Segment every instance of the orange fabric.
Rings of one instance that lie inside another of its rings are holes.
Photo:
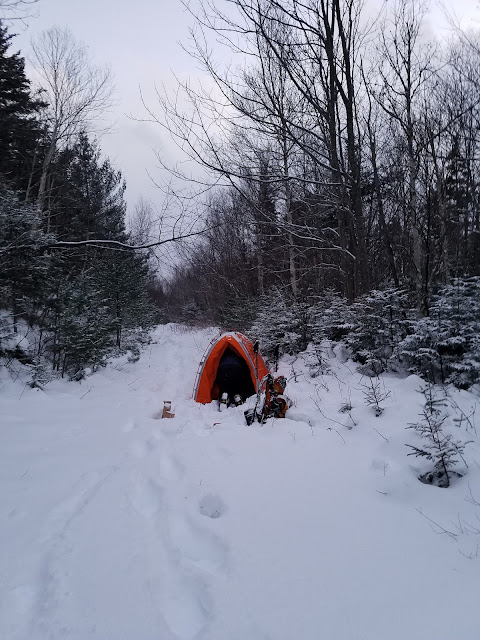
[[[264,376],[269,372],[262,357],[259,353],[256,355],[253,350],[253,346],[250,340],[241,334],[237,333],[229,333],[221,336],[205,355],[203,363],[203,369],[201,372],[194,391],[194,399],[200,403],[208,403],[217,398],[218,398],[218,387],[215,383],[215,379],[217,374],[218,365],[223,354],[228,347],[245,360],[248,364],[255,391],[258,391],[259,384]],[[255,368],[258,357],[258,378]],[[245,350],[248,354],[249,358],[245,356]]]

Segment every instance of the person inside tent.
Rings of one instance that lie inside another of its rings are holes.
[[[218,386],[219,390],[219,403],[229,406],[232,404],[239,405],[248,397],[255,393],[255,388],[251,378],[249,367],[243,358],[238,355],[232,350],[227,348],[223,354],[219,363],[215,382]]]

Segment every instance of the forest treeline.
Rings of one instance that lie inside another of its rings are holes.
[[[68,31],[55,28],[46,32],[36,44],[35,55],[42,90],[34,90],[25,73],[24,58],[15,50],[7,27],[0,22],[0,355],[5,363],[16,359],[32,368],[33,379],[49,377],[48,369],[60,375],[81,376],[84,366],[98,364],[110,349],[137,348],[140,327],[148,329],[155,320],[155,309],[146,293],[153,274],[147,255],[100,241],[129,242],[126,226],[125,182],[121,174],[101,153],[90,126],[109,104],[109,73],[89,65],[84,48],[76,42]],[[94,239],[98,244],[81,244]]]
[[[259,0],[236,0],[231,3],[238,12],[201,14],[193,51],[215,85],[208,94],[187,84],[180,87],[189,109],[178,109],[165,95],[163,119],[192,156],[230,189],[213,196],[209,205],[210,234],[177,275],[176,289],[189,290],[208,305],[236,291],[261,296],[271,283],[298,299],[333,287],[349,301],[387,283],[413,291],[421,312],[428,315],[430,294],[439,284],[447,284],[451,278],[480,274],[479,147],[480,89],[480,40],[477,33],[455,32],[447,42],[437,43],[427,31],[425,3],[418,0],[399,0],[387,4],[375,20],[361,13],[366,4],[351,0]],[[208,30],[233,51],[243,50],[247,61],[241,69],[223,71],[207,43]]]
[[[464,354],[471,349],[472,325],[467,345],[460,337],[463,320],[457,313],[455,327],[443,332],[432,324],[439,311],[439,296],[443,290],[451,302],[452,285],[465,302],[465,290],[478,301],[477,277],[480,273],[480,40],[478,32],[463,32],[452,23],[448,39],[441,41],[434,39],[426,3],[419,0],[394,0],[374,15],[369,4],[350,0],[233,0],[223,14],[219,3],[206,3],[197,15],[192,37],[192,54],[212,82],[209,91],[184,82],[173,100],[164,94],[159,120],[170,129],[184,150],[224,189],[214,191],[207,205],[208,233],[179,265],[169,291],[169,306],[176,317],[260,330],[266,327],[269,306],[271,314],[269,330],[292,308],[325,308],[326,294],[354,310],[378,290],[397,290],[404,330],[398,341],[416,332],[415,323],[430,324],[428,345],[420,340],[417,347],[438,355],[437,342],[453,340],[448,349]]]

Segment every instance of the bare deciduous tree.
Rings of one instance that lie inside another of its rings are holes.
[[[141,196],[135,205],[133,211],[129,217],[128,223],[130,239],[133,244],[138,245],[142,245],[147,243],[152,240],[152,236],[154,229],[156,215],[152,203],[148,200]]]
[[[98,125],[111,103],[113,88],[112,77],[109,69],[92,63],[86,47],[76,40],[68,28],[54,27],[43,32],[37,40],[32,43],[34,55],[34,64],[38,77],[38,83],[48,104],[45,113],[46,123],[50,139],[44,159],[40,181],[38,196],[38,203],[40,210],[44,208],[47,186],[48,172],[56,150],[81,130],[98,129]]]
[[[27,17],[29,11],[31,10],[32,6],[38,2],[38,0],[0,0],[0,18],[11,20],[20,19]]]
[[[422,112],[427,84],[436,73],[434,61],[435,47],[431,44],[423,45],[422,40],[423,21],[427,10],[426,3],[413,0],[397,0],[390,15],[383,23],[380,54],[383,59],[380,68],[381,88],[377,95],[378,103],[398,130],[405,143],[407,168],[405,201],[406,207],[406,243],[411,249],[410,257],[413,268],[416,291],[420,306],[426,309],[425,296],[425,286],[422,263],[423,255],[418,182],[420,167],[420,144],[419,139],[422,120]]]

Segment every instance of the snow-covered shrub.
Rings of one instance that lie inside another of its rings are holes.
[[[453,468],[462,456],[466,444],[458,440],[454,440],[452,435],[444,432],[443,426],[447,416],[443,410],[446,405],[444,397],[440,396],[434,385],[429,384],[419,390],[424,396],[425,401],[420,421],[408,426],[419,434],[423,441],[421,446],[406,444],[412,450],[408,455],[423,457],[432,462],[433,469],[420,475],[419,479],[424,483],[446,488],[450,485],[451,474],[456,473]]]
[[[323,375],[329,372],[330,368],[327,357],[326,357],[324,345],[320,342],[313,340],[307,347],[302,356],[307,367],[311,378],[315,378],[321,375]]]
[[[328,359],[324,356],[330,343],[336,343],[344,340],[354,326],[355,319],[348,304],[336,291],[326,290],[322,295],[316,296],[309,310],[308,318],[309,326],[309,335],[312,342],[305,354],[306,362],[312,377],[325,373],[329,370]]]
[[[137,344],[133,344],[128,350],[128,355],[127,360],[128,362],[133,363],[137,362],[140,358],[140,349],[138,345]]]
[[[451,383],[460,388],[468,388],[480,380],[480,276],[464,279],[457,279],[450,285],[444,287],[434,299],[430,311],[430,316],[417,322],[411,335],[407,336],[397,347],[397,354],[411,372],[416,373],[432,382]]]
[[[426,317],[418,320],[413,327],[413,333],[405,337],[399,344],[397,348],[398,357],[404,364],[410,373],[415,373],[432,382],[442,382],[441,377],[439,374],[439,355],[437,349],[438,336],[437,333],[437,323],[432,317]]]
[[[281,290],[273,289],[266,295],[261,297],[258,302],[255,320],[250,328],[249,333],[252,337],[260,341],[260,347],[263,355],[271,359],[278,349],[280,354],[285,353],[293,354],[305,350],[311,338],[310,308],[307,304],[291,301]]]
[[[352,352],[354,360],[360,363],[360,370],[364,375],[376,376],[388,369],[398,369],[395,354],[397,346],[410,332],[416,311],[412,311],[410,299],[406,291],[391,288],[382,291],[376,290],[358,300],[351,308],[356,321],[352,330],[346,337],[345,342]]]
[[[22,201],[19,195],[0,184],[0,308],[11,311],[12,327],[16,333],[17,323],[22,316],[29,317],[43,287],[46,279],[50,258],[43,248],[53,238],[42,231],[42,221],[40,213],[36,207]],[[0,349],[2,342],[2,332],[0,332]]]
[[[31,340],[31,330],[23,320],[17,318],[15,322],[12,314],[5,311],[0,311],[0,368],[4,368],[15,376],[18,369],[15,364],[19,363],[24,366],[28,367],[32,366],[34,361]]]
[[[44,325],[43,349],[51,358],[53,369],[63,375],[68,374],[72,379],[76,379],[85,366],[97,366],[114,342],[113,335],[115,328],[108,310],[107,302],[99,289],[93,289],[89,274],[87,273],[73,282],[64,282],[57,288],[57,293],[49,302],[49,312]]]
[[[359,362],[359,371],[365,375],[374,377],[387,370],[397,371],[405,368],[432,382],[450,383],[466,389],[480,380],[480,276],[466,279],[457,279],[433,298],[429,316],[421,319],[408,292],[394,288],[371,292],[350,305],[337,293],[328,291],[308,305],[291,301],[280,290],[273,290],[260,300],[256,317],[250,331],[253,336],[260,339],[264,353],[271,358],[277,346],[281,353],[297,353],[305,349],[309,342],[313,341],[313,351],[308,354],[313,367],[320,366],[324,341],[345,344],[355,362]]]
[[[204,312],[200,306],[193,300],[189,300],[182,305],[180,310],[179,317],[179,321],[188,325],[193,326],[202,326],[204,323]]]
[[[347,304],[346,300],[340,296],[337,292],[327,291],[321,296],[317,296],[311,311],[311,331],[314,342],[318,344],[326,339],[335,342],[344,341],[356,326],[356,320],[352,306]]]
[[[53,373],[49,364],[43,359],[39,356],[36,356],[33,360],[32,364],[30,365],[31,369],[31,379],[29,385],[33,388],[38,388],[43,389],[43,387],[51,381],[53,377]]]
[[[218,323],[220,328],[225,331],[237,331],[244,332],[254,323],[257,311],[257,306],[256,301],[242,296],[232,296],[232,299],[226,304],[219,307],[218,312]]]
[[[318,300],[315,305],[312,331],[315,341],[319,342],[324,339],[336,342],[342,341],[351,351],[353,359],[360,364],[360,370],[364,375],[375,376],[389,368],[396,369],[395,348],[411,330],[414,315],[407,292],[391,288],[381,291],[373,291],[369,294],[358,299],[355,303],[350,305],[337,294],[327,293]]]

